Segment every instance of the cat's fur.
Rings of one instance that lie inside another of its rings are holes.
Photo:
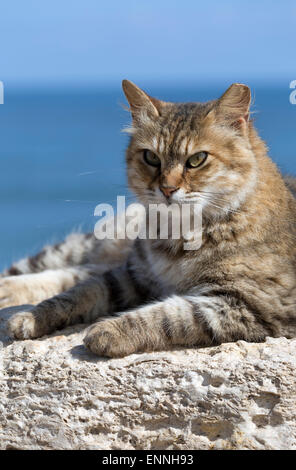
[[[39,337],[77,322],[94,323],[86,334],[85,345],[96,354],[114,357],[138,352],[173,348],[177,346],[198,346],[242,339],[248,341],[262,341],[267,336],[281,336],[292,337],[296,335],[296,226],[296,205],[291,190],[296,186],[292,179],[286,182],[267,155],[266,147],[257,134],[249,117],[250,91],[245,85],[233,84],[219,100],[207,103],[166,103],[152,98],[129,81],[123,81],[123,87],[131,109],[133,124],[129,130],[131,138],[127,151],[128,178],[130,186],[143,204],[197,201],[203,206],[203,244],[197,251],[183,251],[183,240],[137,240],[133,243],[127,240],[98,241],[91,235],[73,234],[61,244],[46,248],[38,255],[15,264],[0,278],[0,307],[31,302],[43,301],[30,311],[14,315],[8,322],[9,333],[15,338],[22,339]],[[200,151],[207,151],[209,156],[205,165],[197,169],[186,169],[185,164],[188,157]],[[143,161],[143,149],[150,149],[161,158],[161,169],[149,166]],[[176,189],[169,200],[163,195],[167,187]]]

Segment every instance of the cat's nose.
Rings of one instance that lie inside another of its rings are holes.
[[[160,189],[164,195],[168,198],[173,194],[171,193],[173,193],[179,189],[178,187],[174,186],[162,186],[164,185],[160,186]]]

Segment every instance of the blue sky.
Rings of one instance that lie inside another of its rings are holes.
[[[154,80],[169,82],[183,80],[204,82],[257,80],[268,82],[290,81],[296,78],[295,55],[296,1],[250,0],[246,1],[230,0],[209,0],[205,1],[189,0],[55,0],[45,1],[33,0],[3,0],[0,6],[0,80],[15,85],[40,84],[116,83],[123,77],[142,82]]]

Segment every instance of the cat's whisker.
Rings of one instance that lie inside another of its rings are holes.
[[[211,198],[210,198],[205,195],[200,194],[198,198],[196,197],[192,197],[182,200],[182,204],[184,202],[190,204],[190,203],[194,203],[204,201],[208,203],[211,206],[221,210],[224,212],[228,212],[236,214],[240,212],[239,210],[224,206],[220,205],[217,201],[212,201]]]

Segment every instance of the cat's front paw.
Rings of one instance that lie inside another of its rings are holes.
[[[84,343],[87,348],[96,355],[109,357],[113,358],[118,357],[122,357],[136,352],[136,348],[133,343],[133,339],[124,334],[118,326],[119,319],[112,320],[107,320],[97,323],[89,329],[87,334],[84,339]]]
[[[7,327],[8,333],[11,338],[18,339],[30,339],[35,338],[39,336],[37,332],[36,323],[36,319],[31,311],[27,311],[25,312],[17,313],[10,318],[7,323]]]
[[[31,339],[38,338],[51,333],[61,326],[60,322],[57,322],[61,313],[58,303],[54,302],[50,299],[41,303],[36,306],[32,306],[30,309],[18,312],[9,319],[6,325],[9,334],[12,338],[19,339]]]

